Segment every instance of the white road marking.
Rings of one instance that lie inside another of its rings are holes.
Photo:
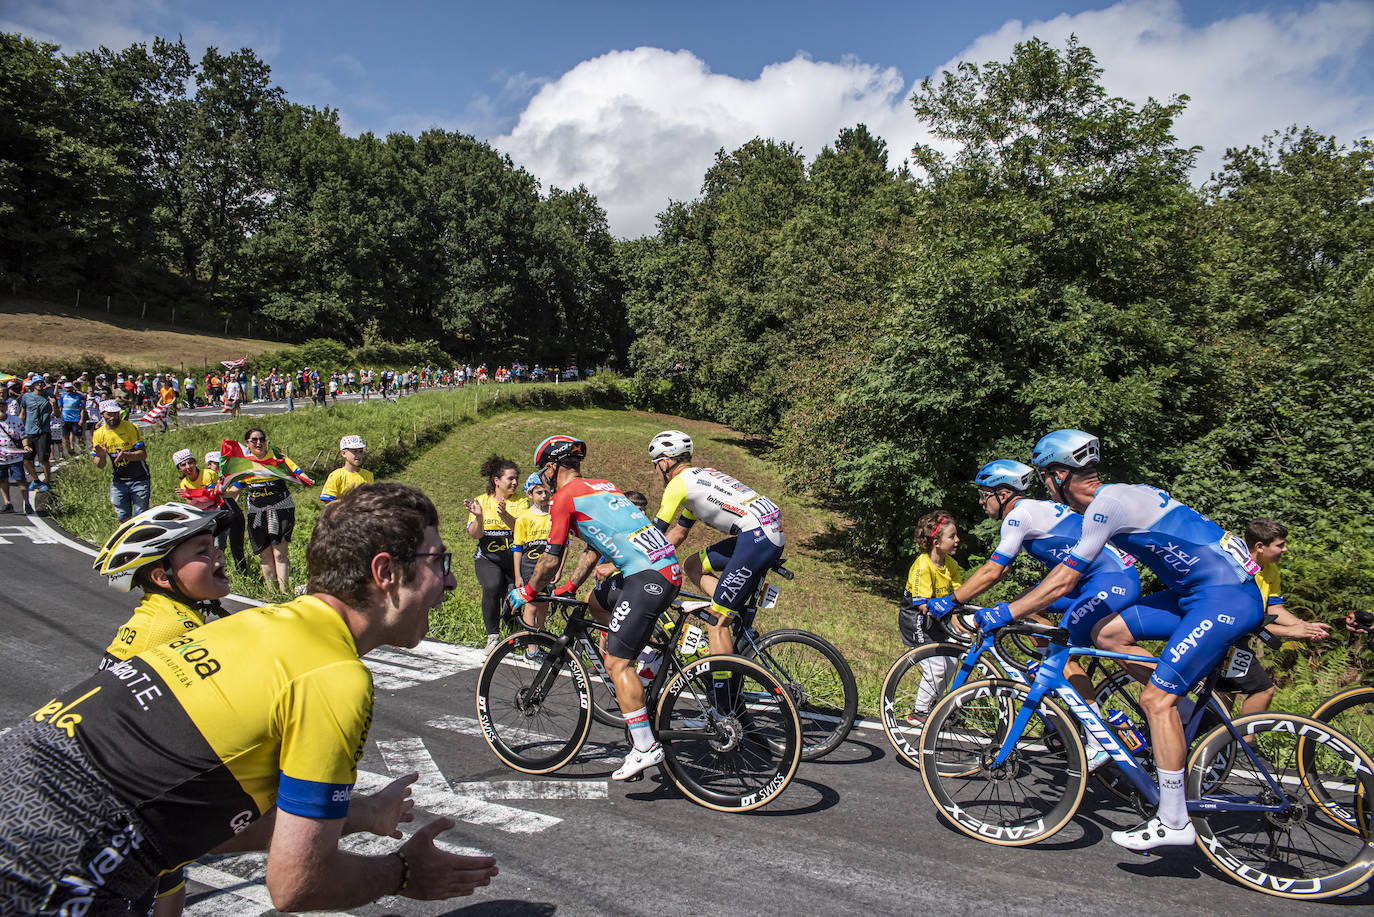
[[[513,780],[509,781],[491,781],[469,782],[453,784],[454,791],[459,794],[489,800],[582,799],[604,799],[609,796],[606,782],[578,781],[572,780],[554,781]]]
[[[412,786],[413,797],[418,808],[475,824],[487,825],[511,833],[536,833],[560,823],[562,819],[486,801],[473,796],[456,794],[419,738],[408,738],[376,742],[389,771],[395,774],[416,771],[420,777]]]
[[[242,917],[249,914],[258,915],[273,910],[270,894],[263,883],[260,875],[246,878],[210,865],[192,864],[186,870],[187,878],[217,891],[187,906],[186,914],[198,917]],[[247,862],[256,857],[264,859],[261,855],[247,855],[234,858],[236,862]],[[340,912],[313,912],[328,917],[348,917]],[[255,873],[260,872],[260,868],[253,868]]]
[[[413,649],[389,648],[375,650],[362,659],[373,673],[374,687],[379,690],[397,691],[480,667],[486,654],[477,648],[425,641]]]
[[[14,525],[0,528],[0,545],[8,545],[12,543],[10,539],[26,540],[34,544],[40,544],[61,543],[49,527],[43,527]]]

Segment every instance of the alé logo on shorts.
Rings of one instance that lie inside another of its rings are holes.
[[[1182,638],[1181,645],[1170,647],[1170,663],[1176,663],[1186,655],[1189,651],[1197,646],[1197,641],[1215,626],[1213,620],[1205,619],[1186,635]]]

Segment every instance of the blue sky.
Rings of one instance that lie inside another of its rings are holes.
[[[1245,145],[1291,123],[1310,124],[1347,142],[1374,132],[1374,3],[1364,0],[1326,3],[1156,0],[873,4],[852,2],[528,3],[201,2],[197,0],[4,0],[0,28],[59,43],[68,51],[183,35],[195,56],[207,45],[254,48],[293,101],[337,108],[347,132],[417,132],[433,126],[468,132],[493,143],[550,186],[585,184],[601,199],[619,236],[652,232],[654,215],[670,200],[695,197],[714,150],[737,146],[756,135],[792,141],[811,157],[843,127],[863,121],[888,141],[894,163],[925,136],[906,101],[921,78],[966,60],[1006,59],[1014,43],[1036,34],[1060,46],[1072,31],[1098,54],[1108,90],[1136,101],[1187,92],[1193,99],[1177,127],[1180,140],[1205,147],[1195,179],[1204,182],[1228,146]]]

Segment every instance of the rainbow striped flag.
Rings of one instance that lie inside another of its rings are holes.
[[[242,442],[226,439],[221,442],[220,480],[217,485],[222,491],[233,483],[245,477],[262,476],[271,477],[312,487],[314,482],[302,472],[293,472],[281,452],[274,447],[269,447],[269,455],[262,458],[255,457]]]

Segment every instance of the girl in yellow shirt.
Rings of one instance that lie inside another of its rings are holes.
[[[923,552],[911,566],[899,610],[899,631],[904,644],[912,647],[948,639],[950,635],[942,622],[924,611],[925,600],[947,595],[963,583],[963,573],[953,554],[959,543],[956,521],[948,511],[936,510],[921,517],[917,526],[917,542]],[[913,709],[906,718],[913,725],[922,725],[929,711],[942,692],[950,660],[944,656],[921,662],[922,677]]]

